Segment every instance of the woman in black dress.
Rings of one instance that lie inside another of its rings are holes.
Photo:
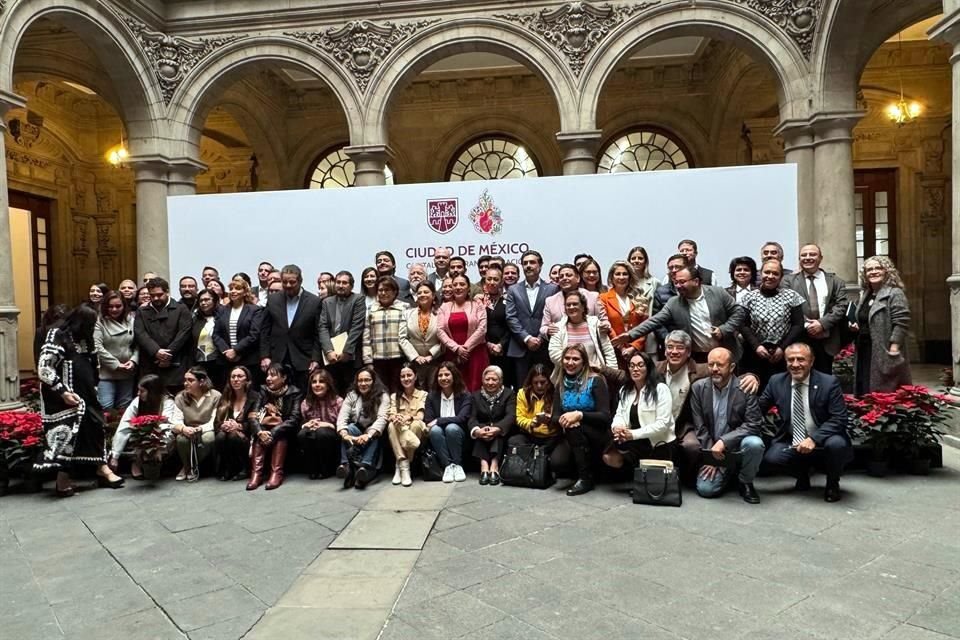
[[[95,466],[99,486],[119,489],[124,481],[106,465],[105,452],[104,416],[97,395],[97,360],[93,347],[93,334],[98,315],[96,310],[82,303],[68,313],[60,327],[49,332],[41,349],[38,361],[38,372],[41,383],[41,413],[45,433],[46,447],[41,459],[34,466],[39,471],[57,470],[56,494],[61,497],[68,497],[74,494],[70,473],[80,466]]]
[[[491,364],[498,366],[504,373],[503,384],[510,388],[515,387],[515,368],[506,355],[511,337],[510,329],[507,325],[505,301],[503,295],[503,274],[499,267],[494,265],[488,268],[482,281],[484,292],[478,299],[485,305],[487,313],[486,345]]]

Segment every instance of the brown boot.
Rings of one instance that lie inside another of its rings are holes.
[[[277,440],[273,446],[273,450],[271,460],[271,471],[270,476],[266,484],[266,490],[272,490],[281,486],[284,479],[284,466],[287,449],[287,440]]]
[[[260,441],[255,439],[252,445],[250,456],[251,477],[246,487],[248,491],[256,490],[263,482],[264,468],[266,452]]]

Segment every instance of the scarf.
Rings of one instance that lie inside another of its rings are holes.
[[[499,390],[494,394],[488,394],[486,390],[483,388],[480,389],[481,397],[486,401],[492,406],[497,403],[502,396],[506,388],[501,384]]]

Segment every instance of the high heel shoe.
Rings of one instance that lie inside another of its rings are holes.
[[[65,489],[55,488],[55,495],[59,498],[66,498],[74,496],[76,492],[74,486],[69,486]]]
[[[118,479],[112,481],[102,476],[97,476],[97,483],[98,487],[103,488],[117,489],[124,486],[124,479],[121,477],[116,478]]]

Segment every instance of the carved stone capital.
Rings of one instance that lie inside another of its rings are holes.
[[[388,21],[380,25],[366,20],[357,20],[349,22],[342,27],[335,27],[320,31],[307,31],[285,32],[288,36],[305,41],[330,54],[350,72],[356,84],[361,91],[366,91],[371,75],[393,49],[416,32],[440,20],[440,18],[397,24]]]
[[[189,39],[152,30],[145,24],[132,16],[121,14],[122,19],[134,35],[138,43],[152,64],[159,83],[165,104],[169,104],[175,91],[198,63],[218,48],[247,36],[239,35],[211,38]]]
[[[732,0],[738,4],[746,7],[762,15],[772,21],[794,41],[806,59],[810,59],[812,53],[814,37],[822,10],[823,0]]]
[[[589,55],[602,40],[608,36],[612,29],[623,22],[632,15],[650,7],[659,4],[660,0],[648,1],[615,7],[609,4],[596,5],[583,1],[570,2],[557,8],[548,8],[532,13],[517,13],[495,14],[496,17],[523,25],[535,33],[564,55],[568,66],[575,76],[579,76]]]

